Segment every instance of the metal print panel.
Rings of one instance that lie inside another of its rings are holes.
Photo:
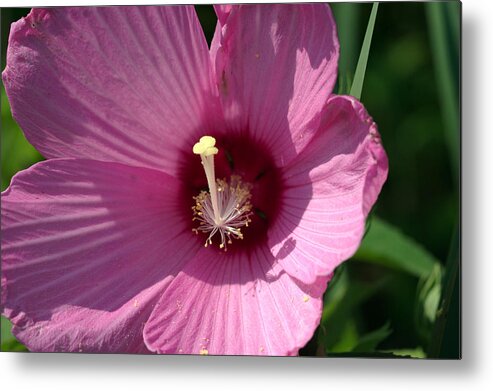
[[[67,7],[2,10],[2,129],[1,262],[2,351],[155,354],[460,358],[459,165],[459,114],[460,2],[401,3],[271,4],[184,6]]]

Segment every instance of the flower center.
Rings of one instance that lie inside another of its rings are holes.
[[[242,227],[248,227],[252,213],[251,194],[251,184],[243,183],[241,177],[237,175],[232,175],[229,182],[223,179],[215,179],[214,157],[218,152],[215,138],[210,136],[204,136],[193,146],[193,152],[200,156],[207,180],[209,191],[202,191],[194,198],[195,204],[192,208],[193,212],[193,221],[198,221],[200,225],[192,230],[196,233],[203,232],[209,234],[205,242],[205,247],[211,244],[214,236],[218,233],[220,240],[219,247],[227,251],[227,244],[231,244],[233,239],[243,239]]]
[[[283,204],[284,179],[273,159],[269,148],[264,141],[253,137],[248,129],[242,131],[225,129],[223,132],[207,133],[211,138],[205,138],[195,149],[197,156],[190,157],[192,148],[196,142],[205,133],[197,134],[186,142],[187,148],[181,150],[178,175],[182,180],[181,192],[177,196],[177,212],[182,216],[191,235],[203,246],[205,239],[211,239],[213,245],[207,240],[208,250],[224,253],[227,244],[227,254],[231,256],[237,253],[251,253],[267,243],[270,228],[275,224]],[[220,229],[210,236],[216,226],[221,226],[221,215],[224,238],[224,247],[220,248],[222,241]],[[238,230],[241,235],[235,236],[231,231],[225,230],[227,226]],[[217,212],[217,221],[213,205],[213,196]],[[227,214],[229,204],[232,213]],[[228,240],[234,242],[229,246]],[[206,223],[200,219],[208,219]],[[226,232],[230,232],[229,239]],[[225,218],[229,215],[230,219]]]

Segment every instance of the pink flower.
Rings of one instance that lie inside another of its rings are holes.
[[[12,26],[3,78],[13,113],[29,141],[48,159],[16,175],[2,197],[2,312],[14,323],[13,332],[32,351],[151,352],[166,353],[276,355],[296,354],[311,337],[320,320],[323,294],[334,268],[356,251],[363,234],[366,216],[376,200],[387,175],[387,160],[374,122],[355,98],[331,95],[336,78],[339,47],[334,19],[327,5],[217,6],[218,23],[210,51],[193,7],[131,7],[36,9]],[[202,139],[193,153],[192,148],[203,135],[215,137]]]

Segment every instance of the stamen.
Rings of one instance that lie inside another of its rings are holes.
[[[218,153],[218,149],[214,146],[216,141],[212,136],[204,136],[193,146],[193,152],[200,155],[206,176],[209,188],[209,192],[204,191],[200,192],[198,196],[194,197],[195,204],[192,208],[194,217],[193,220],[199,221],[199,226],[192,230],[197,233],[199,232],[210,233],[205,243],[205,248],[212,243],[212,239],[215,234],[219,233],[221,240],[219,247],[227,251],[227,244],[231,244],[233,239],[243,239],[243,234],[241,228],[251,222],[252,206],[250,202],[251,196],[250,192],[251,188],[251,184],[245,184],[241,181],[241,177],[235,175],[231,176],[229,183],[221,179],[215,180],[214,163],[214,155]]]

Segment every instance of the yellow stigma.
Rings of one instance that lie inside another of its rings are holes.
[[[199,226],[192,230],[197,233],[199,232],[210,233],[205,243],[206,247],[212,243],[212,239],[215,234],[219,233],[221,240],[219,247],[227,251],[227,245],[232,243],[231,238],[243,239],[241,228],[249,225],[252,206],[250,202],[251,196],[250,191],[251,185],[242,183],[240,176],[232,176],[229,183],[224,180],[215,180],[214,157],[218,152],[215,138],[210,136],[203,136],[193,147],[193,154],[200,155],[208,183],[209,192],[204,191],[200,192],[198,196],[194,197],[195,204],[192,208],[194,217],[193,220],[199,221]]]
[[[214,137],[210,136],[204,136],[194,145],[193,150],[194,154],[207,156],[214,155],[218,153],[218,149],[215,146],[216,141]]]

